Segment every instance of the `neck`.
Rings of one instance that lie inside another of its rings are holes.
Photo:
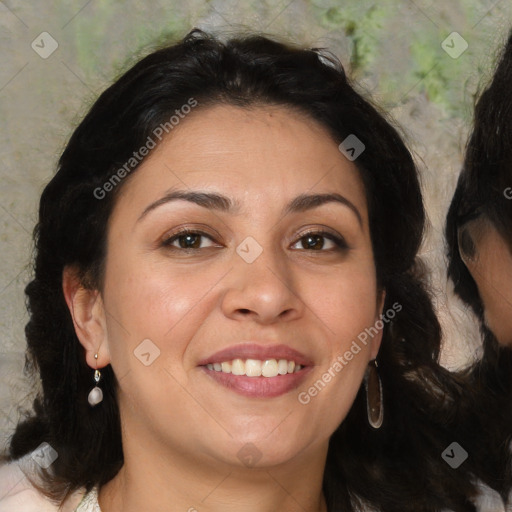
[[[284,512],[328,512],[322,490],[322,482],[328,443],[308,447],[289,461],[269,467],[255,468],[204,459],[201,454],[193,455],[181,452],[178,447],[162,446],[155,437],[139,431],[130,433],[123,431],[124,464],[118,474],[99,490],[99,504],[102,512],[138,512],[142,510],[158,510],[164,512],[231,512],[243,510],[247,512],[269,512],[277,510]]]

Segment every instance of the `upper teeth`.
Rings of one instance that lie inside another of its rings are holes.
[[[283,375],[290,373],[298,372],[302,367],[294,362],[283,359],[276,360],[276,359],[261,360],[249,359],[245,360],[239,359],[235,359],[232,361],[228,361],[220,363],[206,364],[208,369],[226,373],[231,373],[234,375],[244,375],[252,377],[256,377],[260,376],[267,377],[275,377],[278,375]]]

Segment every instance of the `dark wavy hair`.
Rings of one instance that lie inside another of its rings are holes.
[[[471,442],[482,447],[475,455],[479,457],[481,466],[487,476],[486,482],[506,497],[512,486],[511,464],[509,458],[509,444],[512,432],[512,349],[498,345],[496,338],[484,323],[484,306],[479,295],[477,285],[460,256],[458,244],[458,231],[465,222],[476,215],[484,214],[512,250],[512,201],[505,192],[512,187],[512,31],[500,56],[491,82],[480,95],[475,106],[473,128],[467,144],[464,161],[447,217],[445,230],[448,260],[448,276],[453,281],[455,293],[469,306],[479,319],[484,350],[480,360],[463,372],[468,392],[473,392],[472,405],[462,423],[472,422],[474,427],[464,435]]]
[[[378,360],[384,392],[385,419],[379,431],[369,427],[363,385],[348,415],[331,437],[324,476],[324,491],[330,511],[353,511],[366,502],[385,512],[439,511],[447,507],[455,511],[476,511],[470,500],[476,491],[465,464],[455,471],[441,459],[441,453],[453,441],[449,426],[461,394],[457,380],[438,364],[441,331],[416,258],[423,234],[425,218],[418,174],[411,156],[398,133],[377,108],[355,91],[338,60],[322,49],[303,49],[258,35],[235,36],[225,42],[196,28],[178,43],[159,49],[142,59],[102,93],[72,135],[60,159],[57,173],[42,192],[36,235],[35,277],[26,288],[30,318],[26,328],[28,369],[41,376],[43,391],[34,403],[34,413],[19,424],[10,442],[10,458],[18,459],[46,441],[60,454],[48,472],[43,472],[44,492],[57,501],[81,486],[103,485],[116,475],[123,463],[119,412],[116,396],[116,376],[109,365],[103,370],[105,397],[100,407],[90,408],[86,400],[91,387],[91,370],[87,365],[62,293],[62,276],[65,266],[79,268],[84,286],[102,290],[108,220],[124,181],[101,201],[93,195],[174,111],[193,97],[198,103],[195,112],[210,105],[227,104],[243,108],[274,105],[297,110],[324,126],[337,144],[353,133],[367,146],[355,162],[365,186],[378,285],[386,290],[385,310],[396,302],[403,306],[392,322],[385,324]]]

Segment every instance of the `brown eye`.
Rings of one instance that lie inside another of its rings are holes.
[[[464,227],[460,230],[458,240],[459,238],[459,249],[461,253],[461,256],[464,256],[470,259],[474,259],[476,252],[476,247],[472,238],[467,228]]]
[[[308,235],[302,238],[302,245],[304,249],[322,249],[324,245],[324,239],[321,235],[315,234],[311,234],[313,235]]]
[[[345,250],[348,249],[348,246],[343,238],[334,235],[328,232],[321,231],[317,231],[304,234],[295,245],[299,243],[301,244],[301,248],[309,251],[320,252],[325,252]],[[326,244],[327,239],[327,245],[331,244],[331,247],[325,248]]]
[[[189,234],[185,235],[181,235],[177,238],[180,247],[185,249],[192,248],[199,248],[201,244],[201,235],[195,234]]]
[[[198,250],[204,248],[206,246],[202,246],[203,238],[213,242],[212,238],[208,235],[206,233],[193,231],[184,230],[166,239],[162,242],[162,246],[168,248],[175,250],[183,249],[184,250]],[[206,247],[211,247],[211,245]]]

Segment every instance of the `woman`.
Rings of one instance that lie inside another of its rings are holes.
[[[512,34],[501,57],[491,83],[481,96],[476,106],[473,132],[468,143],[464,165],[450,209],[447,221],[450,263],[449,273],[455,282],[457,292],[483,319],[487,328],[491,330],[501,345],[512,346],[512,296],[509,284],[512,273],[512,171],[510,164],[512,160],[512,95],[509,90],[512,77]]]
[[[29,354],[42,379],[43,395],[35,405],[35,415],[17,427],[10,448],[11,459],[44,460],[48,469],[34,485],[71,511],[87,492],[78,509],[110,512],[143,510],[474,511],[475,490],[461,452],[444,451],[454,440],[446,427],[459,397],[457,383],[439,366],[440,328],[415,262],[423,231],[424,213],[416,168],[397,132],[372,105],[353,90],[338,62],[316,50],[298,49],[258,36],[229,39],[225,44],[195,29],[183,41],[145,57],[101,95],[71,138],[59,162],[59,170],[41,195],[34,280],[27,287],[31,317],[26,329]]]
[[[482,478],[505,497],[510,490],[512,482],[508,446],[510,441],[512,420],[510,412],[510,403],[512,396],[512,203],[512,95],[510,87],[512,80],[512,32],[502,53],[491,82],[478,99],[475,109],[473,129],[467,145],[464,163],[447,217],[446,230],[449,263],[448,274],[454,283],[454,290],[479,318],[484,344],[484,356],[464,373],[468,381],[467,388],[474,392],[467,418],[460,422],[480,426],[462,434],[467,441],[481,447],[475,455],[488,475]]]

